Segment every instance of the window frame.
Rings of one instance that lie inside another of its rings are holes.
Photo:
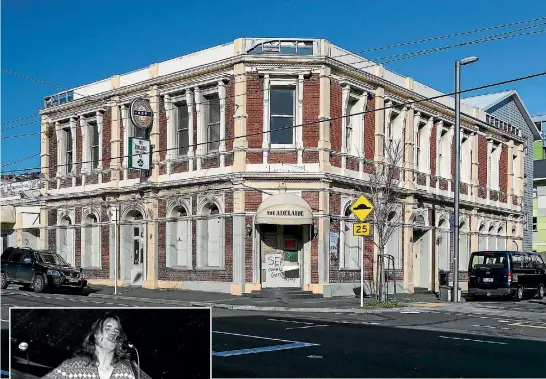
[[[269,138],[268,139],[270,147],[274,149],[292,149],[297,147],[297,135],[295,126],[298,118],[298,109],[297,105],[298,97],[298,78],[269,78],[269,89],[268,94],[269,102],[267,118]],[[291,89],[293,97],[292,112],[292,116],[280,115],[276,115],[272,114],[273,92],[276,89]],[[284,144],[273,143],[272,120],[273,117],[288,118],[292,117],[292,143]]]
[[[189,155],[190,147],[192,143],[190,140],[190,107],[186,100],[180,100],[182,101],[173,102],[175,119],[174,123],[176,146],[176,157],[184,157]],[[180,122],[180,109],[185,106],[187,116],[185,128],[181,127]],[[181,140],[180,136],[182,131],[185,130],[187,134],[188,146],[181,146]],[[181,152],[181,148],[185,148],[185,152]]]
[[[101,143],[100,139],[99,126],[97,120],[88,122],[90,141],[90,166],[92,170],[100,168],[100,149]],[[97,137],[97,141],[95,141],[95,136]]]
[[[73,172],[74,157],[73,144],[73,140],[72,129],[70,125],[63,128],[62,131],[64,134],[64,158],[65,170],[64,170],[67,175]]]
[[[203,111],[204,115],[203,119],[203,123],[206,146],[206,154],[215,153],[220,152],[221,136],[222,114],[220,94],[217,86],[212,90],[203,92],[202,97],[203,102],[202,106],[204,106]],[[211,120],[211,115],[210,106],[211,102],[214,104],[214,101],[217,101],[218,111],[218,118],[216,122],[212,123]],[[217,127],[218,135],[218,140],[215,142],[211,142],[211,134],[212,126]],[[211,148],[212,143],[217,147]],[[211,101],[210,97],[215,97]]]

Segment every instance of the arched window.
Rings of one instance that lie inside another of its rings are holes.
[[[478,247],[479,251],[483,251],[487,250],[487,238],[485,234],[486,232],[486,228],[484,224],[482,224],[479,229],[478,240]]]
[[[470,251],[470,246],[469,229],[467,224],[463,221],[460,225],[459,252],[459,271],[466,271],[469,265]]]
[[[192,268],[192,225],[187,210],[183,207],[176,207],[171,212],[166,227],[166,267],[179,267]]]
[[[219,209],[216,204],[208,203],[203,208],[201,213],[204,218],[198,222],[198,258],[197,263],[198,267],[223,268],[225,264],[224,259],[225,235],[225,226],[224,219],[220,215]]]
[[[81,266],[85,268],[91,267],[92,268],[101,268],[101,249],[100,228],[97,217],[90,213],[85,219],[82,229],[81,240]]]
[[[438,265],[438,269],[446,270],[450,270],[450,236],[449,223],[446,219],[442,219],[439,224],[437,232],[437,243]]]
[[[490,250],[496,250],[497,242],[496,231],[494,225],[492,225],[489,227],[488,234],[488,240],[487,249]]]
[[[399,269],[403,268],[403,261],[402,238],[402,228],[400,224],[400,217],[395,211],[391,211],[388,217],[389,226],[387,227],[392,231],[388,240],[385,246],[385,254],[393,255],[394,261],[395,269]]]
[[[59,226],[57,230],[56,236],[57,252],[60,256],[64,258],[66,262],[73,266],[75,265],[75,241],[74,234],[73,223],[69,216],[64,216],[60,221]]]
[[[500,251],[505,250],[506,250],[506,239],[503,226],[500,226],[497,231],[497,243],[496,250]]]
[[[353,234],[353,224],[356,220],[355,216],[352,213],[349,206],[347,206],[344,217],[341,221],[340,229],[342,239],[340,245],[341,249],[340,260],[340,268],[343,269],[353,270],[360,269],[361,250],[363,247],[363,242],[361,237],[355,236]]]

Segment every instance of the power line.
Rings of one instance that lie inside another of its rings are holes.
[[[423,39],[400,43],[379,47],[362,50],[355,52],[356,53],[350,52],[345,54],[334,56],[336,57],[340,57],[349,55],[357,53],[357,54],[383,50],[406,46],[437,40],[449,38],[463,35],[479,33],[480,32],[497,29],[504,28],[511,26],[533,22],[538,21],[545,20],[546,17],[541,17],[539,18],[515,22],[483,28],[469,31],[459,32],[449,34],[435,37],[431,37]]]
[[[304,123],[271,130],[250,133],[240,136],[235,136],[217,140],[198,143],[157,150],[153,151],[156,153],[165,152],[181,148],[192,147],[225,141],[227,141],[270,133],[300,127],[318,124],[325,121],[333,121],[356,115],[361,115],[398,107],[406,106],[432,100],[464,93],[476,91],[488,88],[515,82],[534,78],[546,75],[546,71],[537,73],[480,86],[459,91],[411,101],[360,112],[351,113],[344,116],[331,117],[320,120],[311,121]],[[26,169],[15,170],[13,171],[33,170],[43,168],[50,168],[65,167],[69,164],[64,164],[60,165],[56,165],[53,167],[46,166],[42,167],[37,167]],[[137,156],[140,154],[133,154],[110,158],[110,160],[118,160],[132,156]],[[92,163],[94,161],[83,161],[74,164]]]
[[[40,153],[36,153],[36,154],[20,159],[16,161],[11,162],[6,164],[4,164],[0,167],[3,167],[11,165],[25,161],[32,158],[40,155]]]
[[[521,21],[469,31],[461,32],[419,40],[406,42],[402,43],[375,48],[363,50],[356,52],[350,52],[338,55],[331,56],[332,59],[350,55],[356,55],[359,53],[382,50],[436,40],[448,38],[461,35],[472,34],[485,31],[503,28],[516,25],[539,21],[546,19],[546,16],[534,19]],[[55,88],[59,88],[63,90],[68,90],[64,88],[27,75],[16,72],[12,70],[2,68],[2,70],[8,73]],[[391,56],[382,57],[374,59],[374,61],[412,54],[405,59],[410,59],[416,56],[427,55],[423,53],[429,50],[421,50],[421,51],[399,54]],[[503,35],[526,29],[533,28],[543,24],[535,25],[502,33],[488,37],[482,37],[483,42],[490,37]],[[447,46],[430,52],[440,51],[448,48],[452,48],[476,43],[477,40],[460,44]],[[28,116],[2,123],[2,126],[33,117],[40,116],[40,113]],[[360,68],[363,69],[404,59],[396,59],[396,60],[389,61]],[[75,100],[79,100],[98,95],[84,95],[73,92],[83,97]],[[2,129],[7,130],[27,125],[28,124]],[[359,60],[366,63],[370,61],[363,58]],[[234,95],[233,97],[245,95],[245,94]],[[233,76],[245,75],[247,74],[237,74]],[[355,65],[357,62],[353,62]]]
[[[413,58],[453,48],[476,44],[479,44],[494,41],[536,34],[545,33],[546,29],[542,30],[517,34],[508,34],[512,32],[499,33],[500,34],[469,41],[462,43],[435,48],[423,50],[411,53],[406,53],[383,57],[378,59],[397,58],[395,59],[387,60],[381,63],[376,63],[363,67],[357,67],[354,62],[355,67],[361,70],[380,65]],[[2,137],[2,139],[6,139],[22,137],[26,137],[43,133],[44,132],[33,132],[31,133],[21,134]],[[265,89],[261,90],[249,91],[238,95],[226,96],[223,100],[234,98],[240,96],[245,96],[253,93],[264,92],[267,90]],[[220,99],[212,101],[196,102],[192,103],[195,105],[206,105],[210,106],[211,103],[219,102]],[[532,27],[521,28],[521,30],[532,28],[537,26],[530,26]],[[246,73],[241,75],[250,75]],[[546,24],[546,23],[544,23],[538,25]]]
[[[546,28],[542,30],[524,33],[514,34],[506,34],[502,33],[496,36],[491,36],[456,44],[444,46],[436,48],[426,49],[419,51],[388,56],[376,59],[377,60],[392,58],[379,63],[381,64],[385,64],[414,58],[420,56],[431,54],[437,52],[459,47],[484,43],[500,40],[502,40],[529,35],[540,34],[546,32]],[[361,70],[379,65],[374,63],[364,67],[358,67],[355,65],[360,63],[353,63],[357,68]],[[368,63],[368,61],[361,59],[362,63]]]

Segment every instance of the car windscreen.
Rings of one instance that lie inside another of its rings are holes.
[[[473,254],[471,262],[471,269],[488,268],[497,268],[501,269],[508,268],[508,254],[503,252],[487,252],[481,253],[482,252]]]
[[[69,264],[58,254],[54,253],[41,253],[37,255],[40,263],[45,263],[62,266],[67,266],[68,268]]]

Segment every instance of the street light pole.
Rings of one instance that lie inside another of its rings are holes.
[[[453,258],[452,262],[453,270],[452,302],[459,302],[458,294],[459,280],[458,281],[459,265],[459,249],[460,221],[459,213],[460,191],[460,67],[478,61],[478,57],[469,57],[455,62],[455,144],[455,177],[454,200],[454,211],[453,232],[454,236],[453,251]]]

